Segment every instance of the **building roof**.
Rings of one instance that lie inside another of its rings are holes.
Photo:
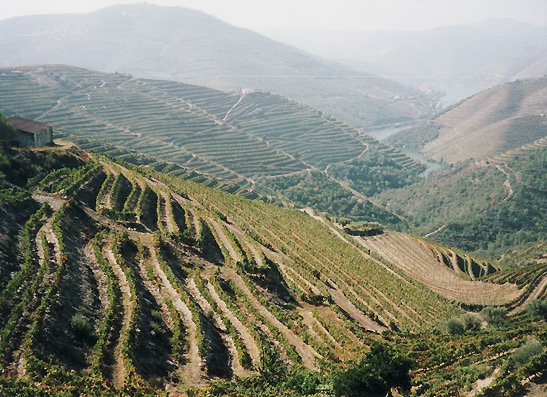
[[[35,134],[47,128],[51,127],[51,125],[32,120],[27,119],[17,116],[12,116],[6,120],[17,129],[23,131]]]

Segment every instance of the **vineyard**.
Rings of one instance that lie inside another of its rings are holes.
[[[70,139],[86,150],[106,152],[138,165],[143,165],[251,198],[263,195],[283,196],[285,192],[276,192],[276,180],[292,181],[292,176],[304,176],[310,171],[333,184],[344,197],[344,205],[357,200],[369,207],[375,206],[364,197],[358,197],[340,182],[346,168],[350,166],[353,174],[376,174],[376,191],[360,190],[366,196],[391,186],[385,180],[391,176],[371,171],[375,165],[387,163],[409,176],[392,187],[408,185],[424,169],[423,165],[399,151],[322,112],[303,104],[275,94],[243,90],[239,92],[223,92],[204,87],[166,81],[138,79],[128,75],[100,73],[68,66],[21,67],[21,73],[0,73],[0,112],[45,121],[54,125],[56,136]],[[324,198],[316,198],[318,211],[326,211]],[[359,208],[354,211],[360,219],[369,209]],[[379,217],[387,221],[390,215],[384,214]],[[365,155],[367,162],[360,161]]]
[[[25,197],[4,189],[2,214],[0,250],[2,263],[10,257],[11,267],[0,267],[0,365],[1,371],[0,390],[27,388],[29,392],[77,394],[142,394],[196,392],[214,381],[262,377],[276,360],[314,380],[321,374],[331,374],[337,366],[347,367],[378,340],[406,345],[423,368],[412,376],[426,384],[449,363],[471,357],[476,361],[502,363],[503,356],[487,357],[516,348],[529,333],[545,332],[544,323],[523,321],[525,305],[519,306],[517,300],[544,296],[544,289],[538,291],[545,270],[534,269],[523,279],[467,254],[415,237],[393,232],[373,237],[350,236],[339,226],[312,213],[276,207],[102,155],[90,155],[71,148],[78,159],[72,166],[45,168],[22,184]],[[421,354],[415,335],[425,333],[440,346],[445,343],[436,331],[446,321],[464,315],[464,307],[482,308],[490,304],[514,308],[513,318],[526,323],[524,331],[507,336],[499,332],[485,342],[486,350],[453,342],[456,353],[437,357]],[[50,152],[67,152],[63,147]]]

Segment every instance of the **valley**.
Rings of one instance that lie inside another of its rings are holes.
[[[483,2],[479,5],[414,1],[400,7],[389,7],[388,19],[370,2],[277,3],[268,16],[281,31],[293,12],[299,30],[288,39],[308,52],[241,27],[271,23],[255,10],[258,2],[216,2],[213,16],[189,8],[160,6],[153,4],[115,5],[101,9],[84,1],[62,6],[66,13],[0,18],[0,177],[0,396],[273,396],[538,397],[547,394],[547,78],[545,74],[545,27],[518,20],[538,5]],[[439,26],[423,30],[417,20],[437,14]],[[216,17],[228,11],[236,14],[230,24]],[[460,21],[470,24],[448,26],[445,13]],[[512,8],[511,20],[490,20]],[[320,16],[333,6],[337,14]]]

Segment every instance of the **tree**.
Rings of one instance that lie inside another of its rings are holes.
[[[480,331],[481,327],[481,321],[480,317],[476,314],[472,313],[467,313],[462,317],[462,321],[467,332],[476,332]]]
[[[505,323],[507,314],[507,308],[503,307],[497,307],[489,306],[482,309],[480,313],[484,320],[487,321],[489,325],[499,326]]]
[[[535,318],[539,317],[545,319],[547,319],[547,301],[543,301],[538,299],[533,299],[535,300],[530,301],[527,306],[527,311],[531,317]]]
[[[528,338],[525,343],[525,344],[520,347],[512,354],[512,358],[514,362],[515,362],[517,366],[521,366],[527,363],[530,359],[532,357],[542,353],[544,348],[540,341],[535,338]]]
[[[453,318],[449,320],[446,322],[447,332],[451,335],[461,335],[464,333],[465,329],[464,324],[459,319]]]
[[[392,387],[399,387],[407,391],[410,387],[410,370],[412,366],[412,361],[406,356],[400,353],[390,346],[386,344],[378,342],[374,342],[369,353],[364,356],[360,362],[335,377],[333,385],[336,396],[344,396],[348,397],[385,395]]]

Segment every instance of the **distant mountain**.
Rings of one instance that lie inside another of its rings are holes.
[[[405,131],[389,138],[388,141],[398,146],[423,143],[422,153],[433,160],[451,163],[468,159],[484,159],[547,137],[547,120],[545,116],[547,109],[547,76],[537,79],[519,80],[483,91],[436,116],[430,121],[409,131]]]
[[[150,5],[112,6],[94,13],[79,15],[52,15],[25,17],[0,21],[0,51],[3,55],[0,66],[53,63],[74,65],[102,71],[131,73],[139,77],[168,79],[207,86],[223,90],[246,88],[264,89],[308,103],[358,127],[388,124],[413,120],[427,116],[434,105],[432,99],[421,92],[390,80],[354,70],[312,55],[244,29],[234,27],[202,13],[188,9],[159,7]]]
[[[547,27],[531,25],[510,20],[492,20],[483,23],[445,27],[421,31],[392,31],[384,32],[358,31],[336,32],[321,30],[307,31],[271,32],[270,36],[326,58],[339,61],[351,67],[361,69],[414,86],[428,86],[434,89],[447,91],[447,97],[442,103],[453,103],[482,90],[517,78],[522,79],[540,77],[547,72]]]

